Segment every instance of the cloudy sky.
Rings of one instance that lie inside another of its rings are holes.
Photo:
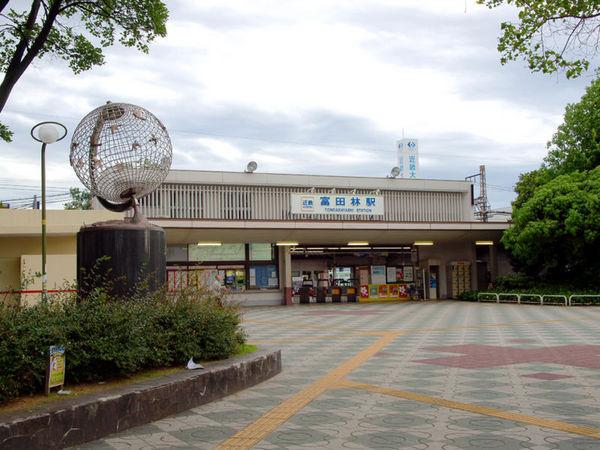
[[[513,198],[511,189],[520,173],[538,167],[546,152],[545,145],[561,122],[565,104],[579,100],[592,75],[568,81],[562,75],[546,76],[530,73],[522,62],[501,66],[496,48],[500,22],[515,16],[511,9],[491,10],[463,0],[176,0],[167,2],[171,15],[168,25],[168,37],[152,44],[149,56],[117,46],[107,50],[106,65],[75,76],[61,60],[38,60],[18,83],[0,118],[16,132],[13,144],[0,143],[0,200],[32,196],[31,186],[39,185],[39,147],[28,134],[32,125],[43,120],[61,120],[71,132],[86,113],[108,101],[134,103],[149,109],[167,125],[174,147],[173,168],[242,171],[249,160],[257,160],[261,172],[378,176],[384,177],[396,163],[395,140],[403,135],[419,139],[421,178],[460,179],[477,172],[480,164],[486,164],[492,208],[507,206]],[[55,195],[79,184],[68,162],[69,138],[48,148],[48,184]]]

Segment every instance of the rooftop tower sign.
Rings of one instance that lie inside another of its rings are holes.
[[[420,177],[419,172],[418,139],[408,139],[404,139],[398,140],[396,144],[398,159],[398,163],[397,165],[400,170],[399,178],[407,178],[416,179]]]

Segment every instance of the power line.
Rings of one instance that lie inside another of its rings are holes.
[[[33,200],[35,196],[31,196],[31,197],[18,198],[12,199],[6,199],[0,200],[0,201],[5,202],[16,202],[29,200]],[[61,197],[70,196],[70,193],[66,193],[62,192],[64,193],[47,195],[46,197],[48,198],[57,197]]]
[[[31,192],[35,192],[39,193],[41,192],[41,188],[37,187],[38,188],[25,188],[13,186],[10,186],[0,185],[0,190],[20,191]],[[64,188],[46,188],[47,191],[56,193],[57,192],[64,192]]]
[[[0,185],[4,186],[30,188],[35,188],[39,189],[42,187],[39,185],[33,185],[17,183],[0,181]],[[67,189],[70,187],[64,186],[46,186],[47,189]]]

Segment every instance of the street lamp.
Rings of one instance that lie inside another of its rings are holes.
[[[31,130],[31,135],[34,140],[42,143],[41,152],[41,188],[42,210],[42,218],[41,222],[42,228],[42,300],[47,301],[47,282],[46,259],[46,199],[45,192],[46,188],[45,171],[45,153],[46,145],[62,140],[67,135],[67,130],[65,126],[57,122],[46,121],[36,124]]]

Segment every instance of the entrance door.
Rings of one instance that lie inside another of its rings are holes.
[[[439,298],[439,266],[429,266],[429,298],[434,300]]]
[[[488,289],[490,278],[487,261],[481,261],[477,260],[477,286],[478,290],[484,290]]]

